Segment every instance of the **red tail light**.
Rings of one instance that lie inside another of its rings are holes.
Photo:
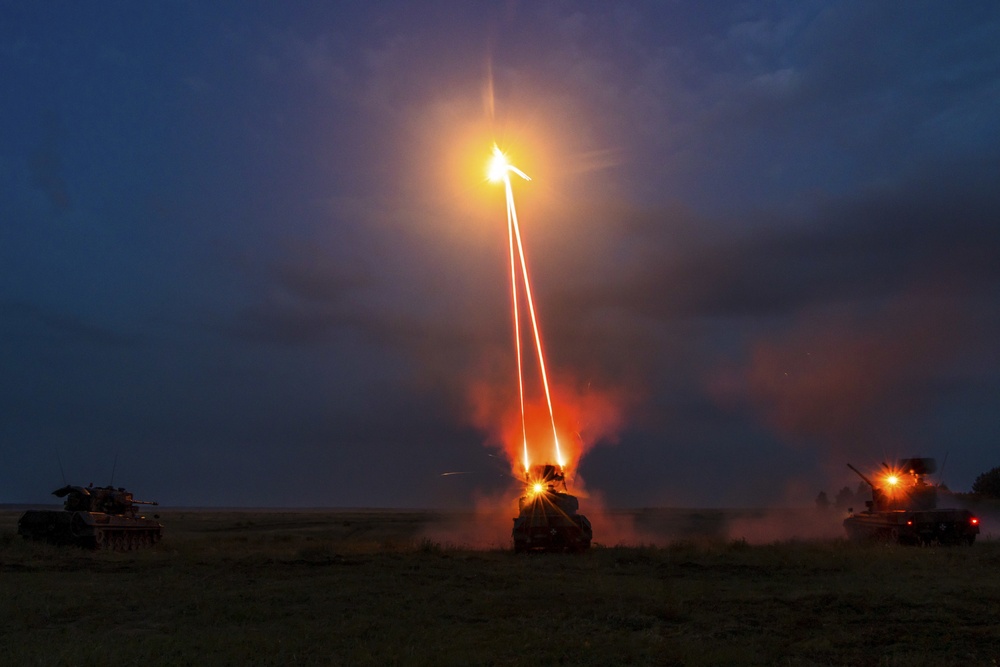
[[[979,522],[978,518],[974,517],[970,519],[970,523],[974,525],[977,525]]]

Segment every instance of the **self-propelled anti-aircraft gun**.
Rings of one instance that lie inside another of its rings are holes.
[[[589,548],[592,540],[592,529],[589,519],[578,513],[579,503],[576,497],[566,492],[564,472],[552,465],[533,465],[525,476],[526,486],[524,495],[519,498],[519,515],[515,518],[512,534],[515,552],[540,551],[582,551]],[[561,486],[563,491],[557,490],[557,485]]]
[[[161,539],[163,526],[154,519],[149,519],[139,513],[137,505],[158,505],[157,502],[135,500],[130,492],[121,487],[85,487],[68,485],[53,491],[53,495],[64,499],[64,510],[29,510],[22,515],[18,522],[18,533],[27,539],[41,540],[56,544],[70,544],[90,548],[126,551],[152,546]]]
[[[872,500],[865,502],[866,510],[850,514],[843,523],[849,538],[858,541],[868,540],[904,544],[973,544],[980,531],[979,519],[966,509],[938,508],[939,486],[926,481],[926,476],[936,471],[936,464],[933,458],[914,457],[900,460],[896,466],[884,465],[874,481],[849,464],[849,468],[868,484],[872,490]]]

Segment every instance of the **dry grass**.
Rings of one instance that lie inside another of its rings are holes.
[[[948,549],[859,546],[836,540],[753,545],[703,536],[663,546],[595,548],[586,554],[517,556],[506,550],[472,550],[429,541],[420,536],[443,517],[430,513],[314,512],[162,512],[167,536],[155,550],[130,554],[94,553],[24,542],[14,535],[17,513],[0,512],[0,663],[14,665],[654,665],[995,665],[1000,658],[1000,544]]]

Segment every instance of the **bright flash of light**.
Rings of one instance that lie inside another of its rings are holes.
[[[536,494],[538,494],[542,493],[544,489],[544,485],[541,483],[534,483],[532,487],[532,491]]]
[[[499,182],[508,178],[510,171],[527,181],[533,180],[519,169],[510,163],[507,157],[499,147],[494,144],[493,151],[493,156],[488,164],[487,173],[488,179],[493,182]]]
[[[520,320],[518,305],[518,287],[517,264],[519,259],[521,278],[530,318],[542,382],[549,412],[553,435],[556,461],[561,468],[565,466],[558,438],[540,334],[530,284],[523,245],[520,231],[509,173],[513,172],[526,180],[531,180],[524,172],[512,165],[502,151],[494,143],[493,156],[488,167],[488,177],[495,182],[503,181],[505,186],[511,272],[512,304],[516,353],[517,357],[518,381],[523,443],[523,463],[525,472],[530,468],[525,418],[523,368],[521,346]],[[515,242],[518,256],[515,258]]]
[[[886,479],[886,481],[890,486],[894,486],[898,484],[899,483],[899,479],[897,476],[893,475],[889,475]]]
[[[494,154],[488,165],[487,172],[488,179],[493,182],[499,182],[507,177],[509,165],[507,158],[498,147],[494,146]]]

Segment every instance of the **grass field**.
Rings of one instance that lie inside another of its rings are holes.
[[[11,665],[690,665],[997,665],[1000,660],[1000,542],[982,541],[970,548],[918,548],[850,544],[838,538],[756,544],[722,535],[723,511],[621,513],[617,520],[672,533],[658,546],[595,547],[584,555],[516,555],[500,546],[508,535],[498,535],[496,548],[470,549],[426,537],[443,524],[454,534],[469,517],[421,512],[161,512],[165,540],[153,550],[125,554],[95,553],[26,542],[15,536],[18,512],[0,512],[0,663]]]

